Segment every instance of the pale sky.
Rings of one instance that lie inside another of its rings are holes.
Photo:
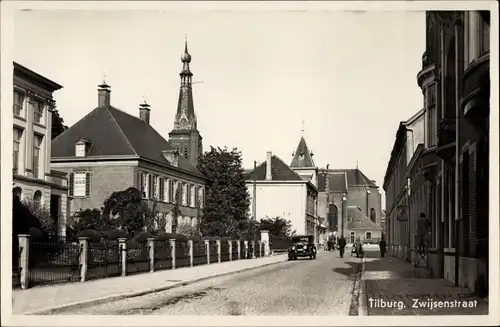
[[[112,87],[111,104],[136,116],[144,92],[151,107],[151,123],[158,132],[168,139],[177,107],[184,36],[187,32],[193,80],[205,82],[193,86],[195,110],[198,118],[198,128],[204,139],[204,149],[208,150],[210,145],[236,147],[243,152],[244,168],[252,168],[254,160],[263,161],[270,150],[289,164],[301,136],[301,121],[305,121],[305,137],[318,167],[355,168],[358,160],[360,169],[381,187],[399,122],[407,119],[423,107],[423,99],[415,77],[421,68],[421,57],[425,47],[425,12],[372,12],[310,11],[255,12],[221,11],[206,12],[116,11],[107,12],[85,11],[22,11],[15,15],[14,60],[64,86],[55,96],[58,110],[69,127],[97,107],[97,86],[106,74],[106,82]]]

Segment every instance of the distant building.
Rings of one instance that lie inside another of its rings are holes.
[[[25,200],[36,202],[50,210],[51,215],[56,221],[59,235],[64,236],[67,212],[67,183],[66,174],[58,171],[52,170],[50,160],[52,124],[53,120],[52,114],[55,104],[53,93],[62,88],[62,86],[31,70],[15,62],[14,65],[13,123],[13,195]]]
[[[381,196],[378,186],[358,169],[319,169],[318,178],[318,186],[320,202],[318,210],[321,216],[326,217],[328,232],[331,236],[335,233],[339,236],[344,235],[349,243],[358,236],[362,241],[375,242],[381,237],[382,231],[380,224],[382,212],[381,205]]]
[[[193,163],[197,157],[190,157],[190,152],[180,154],[177,146],[173,146],[158,133],[150,124],[150,106],[145,103],[139,106],[139,117],[133,116],[112,106],[110,96],[112,88],[104,82],[97,90],[98,107],[68,129],[52,141],[52,165],[70,175],[69,192],[72,213],[80,209],[91,208],[101,208],[105,199],[116,191],[121,191],[133,186],[141,190],[144,198],[158,201],[158,211],[167,218],[167,231],[172,231],[173,219],[170,213],[176,201],[175,195],[179,189],[181,215],[178,219],[178,224],[185,223],[195,226],[204,203],[204,192],[206,180]],[[193,120],[192,97],[184,94],[191,94],[191,76],[185,71],[189,69],[187,47],[182,58],[184,66],[181,76],[180,98],[177,115],[184,119],[184,108],[191,108],[187,118],[193,134],[197,124]]]
[[[256,210],[255,215],[258,221],[265,217],[280,217],[291,221],[293,230],[300,235],[308,234],[315,236],[315,242],[319,243],[324,234],[325,226],[319,220],[317,214],[317,201],[318,193],[316,185],[314,183],[314,173],[317,169],[313,167],[309,167],[314,163],[301,161],[298,162],[292,161],[293,165],[301,167],[291,167],[278,157],[268,151],[266,160],[255,169],[246,174],[246,185],[251,199],[251,203],[250,207],[253,208],[254,195],[254,189],[256,194]],[[299,142],[300,152],[305,156],[303,149],[308,150],[304,140],[302,147]],[[301,176],[295,168],[300,168]]]

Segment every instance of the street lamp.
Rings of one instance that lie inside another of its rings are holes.
[[[345,192],[342,197],[342,209],[341,226],[341,236],[344,237],[344,226],[346,206],[345,203],[347,200],[347,195]]]

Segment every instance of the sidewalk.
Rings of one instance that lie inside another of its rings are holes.
[[[374,258],[375,254],[371,253],[364,259],[361,286],[362,301],[364,307],[360,311],[360,315],[475,315],[488,314],[488,300],[479,298],[472,295],[467,288],[457,287],[452,283],[444,279],[434,279],[421,268],[416,271],[413,265],[398,258],[389,256],[381,259],[380,257]],[[436,303],[439,307],[430,309],[431,301],[442,301]]]
[[[13,303],[12,314],[43,314],[54,313],[65,308],[83,306],[89,304],[103,303],[129,297],[136,296],[185,285],[205,279],[287,261],[287,255],[275,255],[256,259],[242,260],[204,265],[191,268],[187,267],[170,270],[164,270],[151,273],[146,273],[123,277],[118,277],[82,282],[54,285],[23,290],[13,290]]]

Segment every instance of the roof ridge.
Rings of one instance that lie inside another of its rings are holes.
[[[109,109],[111,108],[125,113],[133,117],[135,117],[123,111],[118,109],[111,106],[105,106],[104,108],[108,111],[121,134],[126,141],[131,150],[133,151],[136,156],[137,154],[137,152],[130,142],[130,141],[126,135],[123,131],[120,125],[119,125],[111,111]]]

